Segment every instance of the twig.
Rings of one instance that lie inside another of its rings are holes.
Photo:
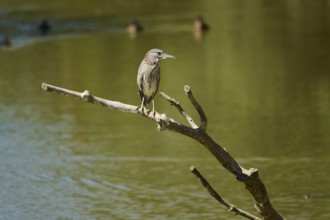
[[[191,172],[199,179],[202,184],[210,194],[212,196],[218,201],[222,204],[228,208],[228,212],[234,212],[234,213],[242,216],[252,220],[261,220],[261,219],[241,209],[230,203],[221,197],[213,188],[209,183],[202,175],[194,166],[191,166],[190,169]]]
[[[202,108],[199,104],[194,97],[190,88],[190,86],[186,85],[184,87],[185,94],[189,97],[188,98],[191,102],[197,111],[199,115],[201,120],[201,124],[200,127],[203,132],[206,132],[207,126],[208,121],[206,116]]]
[[[170,97],[166,94],[162,92],[160,92],[160,95],[165,99],[170,102],[170,104],[175,106],[177,109],[190,125],[193,128],[198,128],[198,127],[190,116],[186,113],[182,107],[179,102],[174,99]]]

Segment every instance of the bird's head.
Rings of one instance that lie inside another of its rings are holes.
[[[158,60],[164,59],[171,58],[175,59],[175,57],[166,53],[159,49],[155,48],[150,50],[149,50],[146,55],[146,57],[148,57],[150,59],[160,61]]]

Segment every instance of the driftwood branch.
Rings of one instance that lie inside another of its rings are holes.
[[[241,209],[230,203],[219,195],[213,188],[209,183],[202,175],[194,166],[191,166],[190,169],[191,172],[199,179],[202,184],[206,189],[215,199],[228,208],[228,212],[233,212],[238,215],[240,215],[248,219],[255,220],[261,220],[261,219]]]
[[[226,150],[213,140],[206,132],[207,126],[207,119],[203,110],[194,97],[189,86],[183,87],[188,98],[199,114],[201,122],[199,126],[192,119],[183,109],[178,102],[168,96],[164,93],[160,93],[170,104],[175,106],[185,119],[186,119],[190,126],[184,125],[169,117],[165,114],[161,114],[138,106],[126,104],[116,101],[107,100],[93,95],[88,91],[78,92],[43,83],[41,88],[46,91],[72,96],[81,100],[110,108],[116,110],[136,114],[150,119],[156,122],[160,130],[167,130],[176,132],[194,139],[203,145],[211,152],[221,165],[235,176],[237,180],[243,183],[254,199],[255,207],[260,215],[266,220],[280,220],[284,219],[273,207],[269,199],[267,191],[263,183],[259,177],[258,170],[254,168],[246,169],[239,165]]]

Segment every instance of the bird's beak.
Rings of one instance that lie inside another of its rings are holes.
[[[173,59],[177,59],[173,56],[165,53],[162,54],[162,59],[172,58]]]

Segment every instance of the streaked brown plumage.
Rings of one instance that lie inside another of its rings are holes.
[[[140,65],[137,76],[137,84],[138,92],[142,101],[141,105],[141,109],[152,101],[153,103],[153,112],[154,110],[154,97],[158,89],[159,84],[160,80],[160,60],[168,58],[176,58],[173,56],[165,53],[159,49],[155,48],[148,51],[145,56]]]

